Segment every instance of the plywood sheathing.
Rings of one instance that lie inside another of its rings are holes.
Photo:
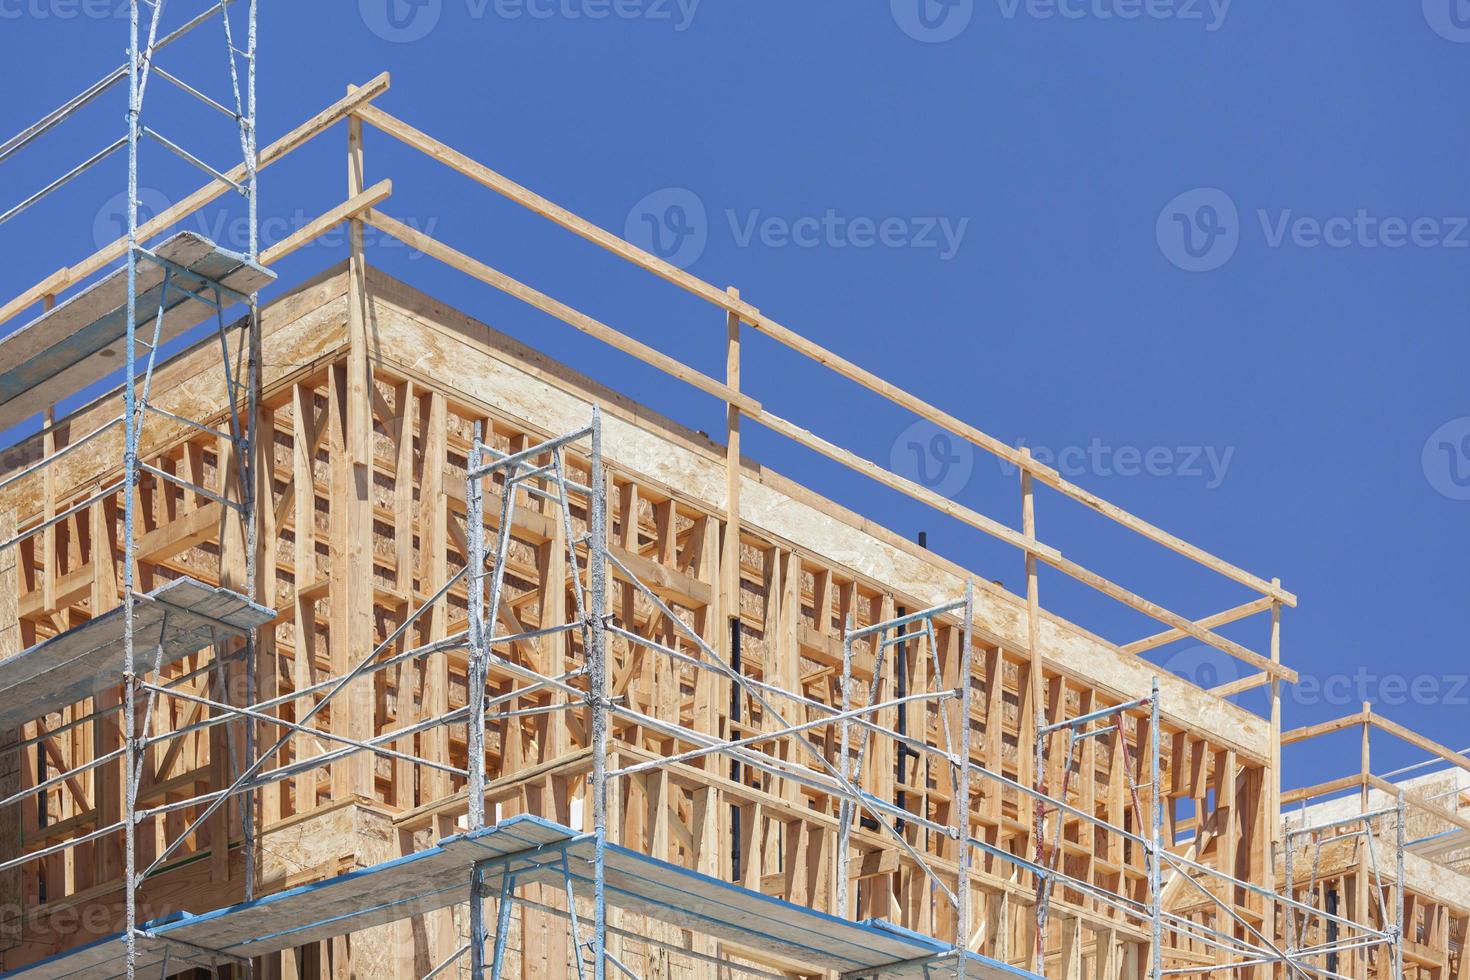
[[[451,387],[493,409],[551,434],[584,425],[594,401],[604,407],[604,447],[613,464],[718,512],[727,502],[723,447],[568,368],[376,269],[368,271],[379,357],[404,373]],[[960,595],[970,574],[766,468],[744,460],[741,484],[742,519],[745,525],[848,568],[926,605]],[[1137,658],[1126,656],[1089,632],[1043,611],[1040,629],[1044,664],[1121,701],[1148,694],[1151,678],[1159,673],[1165,716],[1171,723],[1202,730],[1256,762],[1269,760],[1269,723]],[[1015,651],[1026,651],[1025,600],[982,580],[976,599],[977,626],[981,637]]]

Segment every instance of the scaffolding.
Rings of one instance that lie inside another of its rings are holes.
[[[1167,632],[1130,644],[1135,654],[1187,635],[1259,668],[1232,691],[1278,684],[1296,676],[1281,664],[1275,618],[1296,597],[1095,499],[1030,459],[797,336],[744,302],[620,241],[368,105],[388,84],[376,79],[260,153],[255,147],[255,0],[241,0],[249,21],[245,50],[236,48],[226,1],[159,38],[165,1],[132,0],[129,62],[1,148],[0,162],[127,77],[129,104],[127,137],[1,217],[10,218],[125,145],[129,152],[127,237],[42,286],[43,299],[125,254],[126,266],[0,343],[0,420],[12,424],[37,411],[34,379],[82,386],[107,376],[98,352],[124,347],[123,413],[5,480],[28,479],[84,446],[108,447],[121,426],[119,478],[9,537],[9,550],[120,494],[122,602],[0,664],[1,725],[121,686],[122,698],[68,723],[71,728],[121,715],[122,745],[1,800],[8,808],[121,759],[125,790],[118,818],[52,845],[0,860],[0,873],[120,833],[126,842],[124,931],[15,972],[32,979],[138,976],[142,970],[242,966],[265,954],[444,908],[466,906],[469,940],[423,975],[426,980],[466,964],[476,980],[505,973],[515,909],[563,918],[579,980],[636,975],[608,938],[661,942],[612,921],[617,908],[746,947],[768,942],[791,962],[853,978],[1036,976],[1055,955],[1070,978],[1083,953],[1077,918],[1051,943],[1058,896],[1075,895],[1148,937],[1145,976],[1245,974],[1266,967],[1292,977],[1339,977],[1328,957],[1374,946],[1392,951],[1394,980],[1402,977],[1402,872],[1397,919],[1376,929],[1296,896],[1292,880],[1294,842],[1335,828],[1286,831],[1287,887],[1241,879],[1164,839],[1163,700],[1157,675],[1143,696],[1068,717],[1065,702],[1048,710],[1033,683],[1016,777],[978,759],[973,719],[977,582],[925,609],[843,623],[836,704],[811,698],[796,685],[753,676],[686,618],[636,563],[610,546],[610,481],[599,411],[578,429],[507,452],[476,426],[464,478],[465,526],[435,529],[464,543],[466,564],[407,609],[382,639],[352,648],[344,667],[279,695],[258,689],[255,633],[277,617],[257,596],[260,321],[255,292],[273,277],[266,267],[342,221],[353,223],[353,302],[362,302],[362,227],[374,226],[714,395],[729,406],[728,574],[740,575],[739,419],[743,416],[921,500],[1025,552],[1028,656],[1041,662],[1036,566],[1042,562],[1162,622]],[[375,210],[392,188],[361,181],[361,124],[368,122],[725,310],[731,366],[723,383],[679,364]],[[624,787],[639,776],[716,759],[820,796],[836,811],[835,915],[773,898],[710,867],[694,870],[621,846],[610,830]],[[1023,525],[1019,532],[915,486],[768,412],[739,387],[739,335],[746,322],[1022,468]],[[257,798],[267,788],[360,759],[382,759],[463,781],[467,810],[462,831],[398,860],[258,897],[253,863]],[[1032,478],[1262,594],[1249,604],[1195,622],[1164,610],[1065,558],[1036,539]],[[487,812],[487,743],[529,717],[579,718],[589,750],[583,828]],[[221,550],[220,588],[178,578],[144,591],[135,577],[139,481],[163,481],[218,504],[238,539]],[[356,163],[346,202],[264,252],[255,234],[257,170],[346,117]],[[244,836],[244,902],[225,909],[140,922],[136,890],[233,810]],[[323,728],[319,719],[386,672],[454,654],[468,657],[467,701],[365,737]],[[521,627],[504,595],[520,501],[547,500],[556,510],[573,604],[563,621]],[[758,716],[752,730],[701,731],[673,712],[639,711],[612,692],[613,644],[654,657]],[[150,400],[159,347],[212,317],[219,337],[227,410],[219,428],[165,411]],[[152,72],[237,120],[243,163],[217,171],[143,122],[143,93]],[[926,880],[932,936],[856,915],[867,887],[854,839],[865,832],[895,846]],[[999,918],[974,904],[978,865],[1001,868],[1034,895],[1034,951],[1035,972],[975,951]],[[230,764],[224,785],[141,808],[144,753],[207,732]],[[223,22],[236,106],[233,111],[152,64],[159,51],[215,16]],[[138,221],[138,145],[153,141],[203,169],[212,182],[174,214]],[[221,487],[143,461],[139,450],[144,419],[160,416],[218,439]],[[184,214],[232,190],[250,206],[250,247],[240,256],[188,234],[147,249],[142,243]],[[924,760],[944,816],[863,790],[882,746],[903,766]],[[1085,747],[1102,743],[1123,763],[1127,802],[1105,818],[1074,800]],[[1081,846],[1143,857],[1144,888],[1106,887],[1068,871],[1067,854]],[[1005,796],[1033,828],[1031,857],[1005,848],[976,830],[975,811]],[[1213,628],[1269,609],[1274,620],[1270,657],[1218,635]],[[412,646],[408,638],[462,587],[468,595],[465,629]],[[630,762],[616,750],[618,725],[656,733],[675,747],[658,758]],[[413,750],[415,737],[464,728],[465,766]],[[138,828],[188,811],[154,855],[138,860]],[[200,719],[167,733],[153,732],[155,710],[168,700],[198,708]],[[1179,894],[1195,891],[1229,924],[1219,928],[1171,910]],[[768,970],[690,946],[670,947],[679,956],[762,977]],[[923,662],[926,685],[890,689],[884,662]],[[613,590],[655,612],[662,635],[614,612]],[[567,642],[566,663],[539,662],[519,651],[549,637]],[[369,399],[366,362],[345,371],[343,397]],[[564,910],[524,893],[531,883],[564,891]],[[233,347],[224,312],[237,303],[249,308]],[[297,739],[333,746],[284,759]],[[53,729],[7,748],[25,752],[58,733]],[[1259,903],[1259,919],[1240,914],[1236,894]],[[210,662],[188,670],[182,660],[208,647]],[[924,730],[908,731],[902,719],[922,707]],[[1207,965],[1182,955],[1197,946],[1211,952]],[[491,674],[512,686],[489,695]]]
[[[125,265],[57,307],[54,294],[96,270],[82,269],[47,280],[44,314],[0,342],[0,356],[5,372],[0,400],[0,425],[8,429],[44,409],[48,451],[43,459],[6,480],[10,483],[50,467],[83,445],[103,446],[120,425],[120,479],[37,525],[8,537],[0,547],[10,551],[39,534],[54,554],[53,527],[81,509],[121,498],[120,605],[113,610],[92,607],[90,619],[3,663],[9,703],[22,710],[67,704],[121,685],[121,702],[96,712],[93,723],[112,713],[120,715],[121,745],[88,764],[87,769],[122,760],[122,810],[118,819],[78,838],[1,862],[0,871],[85,842],[122,834],[124,862],[126,977],[135,977],[138,955],[137,861],[138,794],[151,720],[156,699],[178,693],[142,679],[209,645],[220,651],[231,636],[244,644],[234,659],[250,664],[256,628],[274,615],[237,590],[253,579],[254,512],[251,434],[258,390],[258,290],[275,277],[259,263],[257,228],[256,79],[256,0],[219,0],[162,34],[168,0],[129,0],[127,61],[0,146],[0,163],[26,149],[126,80],[126,133],[1,215],[2,225],[126,149],[126,236],[93,259],[105,264],[121,256]],[[233,469],[221,494],[139,459],[139,446],[146,419],[169,414],[151,404],[154,375],[162,345],[212,318],[217,328],[228,408],[226,431],[211,431],[220,441],[219,467]],[[232,513],[242,539],[245,573],[228,588],[210,589],[182,579],[143,592],[135,579],[139,484],[143,478],[165,481],[213,499]],[[139,214],[140,151],[145,143],[160,146],[240,195],[248,210],[248,244],[243,255],[195,235],[181,233],[150,249]],[[145,113],[147,87],[155,76],[229,118],[238,137],[240,164],[221,172],[162,130],[167,128]],[[210,22],[219,25],[232,103],[225,105],[156,62],[165,49]],[[123,413],[56,451],[51,430],[55,402],[116,374],[113,364],[121,351]],[[249,308],[247,340],[233,353],[227,339],[226,310],[238,303]],[[253,726],[236,724],[226,726],[232,765],[253,754]],[[2,801],[16,807],[53,783],[50,779]],[[213,682],[225,690],[226,656],[214,658]],[[243,11],[244,38],[237,41],[231,6]],[[253,813],[241,805],[238,815],[249,841]],[[25,752],[36,740],[19,740],[5,752]],[[118,527],[98,528],[109,544]]]

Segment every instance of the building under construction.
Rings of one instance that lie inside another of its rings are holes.
[[[38,431],[4,450],[0,485],[0,976],[44,980],[148,976],[431,977],[1317,977],[1470,980],[1470,760],[1372,711],[1283,732],[1281,689],[1297,679],[1279,639],[1294,594],[1106,502],[1029,456],[780,324],[735,289],[713,286],[575,215],[390,113],[387,75],[365,82],[265,147],[255,143],[254,0],[207,7],[171,32],[152,22],[164,7],[136,1],[128,62],[0,148],[0,165],[112,88],[127,88],[129,191],[137,199],[139,143],[160,142],[204,169],[202,188],[145,222],[130,203],[127,235],[0,306],[0,428],[42,418]],[[366,180],[364,131],[393,139],[709,304],[711,332],[726,345],[724,377],[706,374],[486,264],[471,241],[452,247],[394,218],[391,182]],[[770,412],[742,379],[742,339],[753,331],[1017,468],[1019,527],[964,507]],[[700,391],[726,407],[725,431],[707,437],[373,268],[370,228]],[[743,426],[769,430],[1015,548],[1024,595],[947,561],[740,454]],[[1073,560],[1038,525],[1037,492],[1057,507],[1083,507],[1239,588],[1246,601],[1204,617],[1174,613]],[[257,171],[320,139],[340,140],[348,167],[341,203],[274,246],[235,253],[178,226],[232,194],[255,206]],[[146,90],[176,85],[235,119],[243,160],[217,171],[141,120]],[[1037,586],[1042,565],[1159,622],[1157,634],[1109,641],[1048,611]],[[235,102],[223,105],[162,68],[167,44],[211,20],[224,22]],[[1358,771],[1283,790],[1280,756],[1302,740],[1351,729],[1362,733]],[[345,224],[349,259],[260,303],[275,262]],[[1203,644],[1249,667],[1242,678],[1207,691],[1148,659],[1178,641]],[[1408,739],[1427,759],[1415,772],[1373,774],[1369,733]],[[112,389],[64,417],[50,406],[102,382]],[[1259,626],[1254,650],[1217,630],[1251,616]],[[1257,687],[1271,696],[1265,717],[1228,700]]]

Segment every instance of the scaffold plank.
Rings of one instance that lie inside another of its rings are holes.
[[[8,429],[58,400],[58,393],[76,392],[107,377],[122,366],[126,334],[127,270],[122,267],[0,340],[0,429]],[[152,250],[161,262],[142,254],[137,267],[137,335],[151,343],[160,306],[164,312],[160,343],[170,340],[215,315],[214,307],[191,297],[196,292],[213,303],[212,286],[217,283],[240,295],[254,292],[275,279],[274,273],[192,232],[179,232]]]
[[[444,839],[438,846],[367,868],[209,913],[177,916],[145,924],[138,941],[139,966],[161,966],[165,949],[179,966],[214,956],[226,960],[260,956],[469,901],[472,869],[484,864],[489,894],[495,894],[502,875],[513,875],[514,887],[540,882],[563,886],[568,872],[578,895],[590,895],[593,846],[592,837],[535,816],[521,815],[481,830]],[[787,956],[814,967],[867,977],[941,977],[954,975],[954,957],[946,943],[883,923],[844,920],[612,845],[607,850],[608,904],[737,944]],[[123,936],[118,934],[3,976],[4,980],[110,980],[123,975]],[[1034,975],[970,953],[966,974],[979,980],[1003,980]],[[195,960],[182,959],[178,951],[186,949]]]
[[[44,641],[0,663],[0,728],[19,724],[122,683],[125,670],[123,661],[124,609],[119,606],[79,626]],[[138,597],[133,624],[134,648],[132,670],[139,674],[151,672],[162,641],[162,664],[170,664],[212,643],[214,631],[241,632],[273,620],[274,611],[253,603],[236,593],[181,577]]]

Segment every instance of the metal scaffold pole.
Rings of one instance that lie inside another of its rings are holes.
[[[124,679],[122,733],[124,752],[125,796],[124,805],[126,978],[132,980],[136,977],[138,909],[137,897],[136,808],[133,794],[134,772],[139,762],[134,746],[136,681],[134,670],[134,625],[135,615],[133,563],[137,433],[138,422],[135,386],[138,253],[138,144],[141,104],[139,41],[139,0],[129,0],[128,80],[127,271],[126,330],[125,348],[123,498],[124,520],[123,591],[123,673]]]
[[[1393,959],[1394,980],[1404,980],[1404,945],[1406,930],[1405,911],[1405,880],[1406,818],[1406,803],[1404,791],[1400,788],[1397,794],[1395,843],[1396,859],[1394,892],[1395,914],[1392,955]],[[1462,948],[1462,956],[1466,954]]]
[[[484,476],[480,474],[482,425],[478,421],[473,426],[472,442],[467,464],[466,509],[468,551],[467,558],[468,647],[466,743],[467,747],[467,825],[472,832],[485,825],[485,750],[484,743],[485,721],[486,658],[488,651],[484,597],[485,563],[483,497]],[[485,968],[484,894],[482,871],[477,867],[471,870],[472,879],[469,909],[471,974],[474,980],[483,980]],[[496,552],[497,567],[503,564],[504,552]],[[514,492],[507,486],[506,496]]]
[[[593,980],[605,980],[607,955],[606,856],[608,841],[607,813],[608,685],[604,617],[606,609],[606,499],[602,460],[602,431],[600,411],[595,405],[592,418],[589,484],[588,557],[590,594],[587,614],[586,653],[592,736],[592,785],[594,824],[593,908]]]
[[[1162,866],[1163,855],[1160,747],[1160,731],[1161,719],[1159,681],[1156,675],[1152,680],[1150,703],[1150,766],[1151,854],[1149,864],[1151,917],[1152,973],[1153,980],[1163,980],[1163,911]]]
[[[974,581],[967,581],[962,614],[960,667],[959,671],[958,746],[954,748],[959,758],[953,768],[956,773],[956,826],[958,845],[958,864],[956,894],[956,923],[955,948],[957,980],[965,980],[967,974],[970,924],[970,877],[971,855],[968,841],[971,806],[970,788],[972,672],[972,651],[974,607]]]

